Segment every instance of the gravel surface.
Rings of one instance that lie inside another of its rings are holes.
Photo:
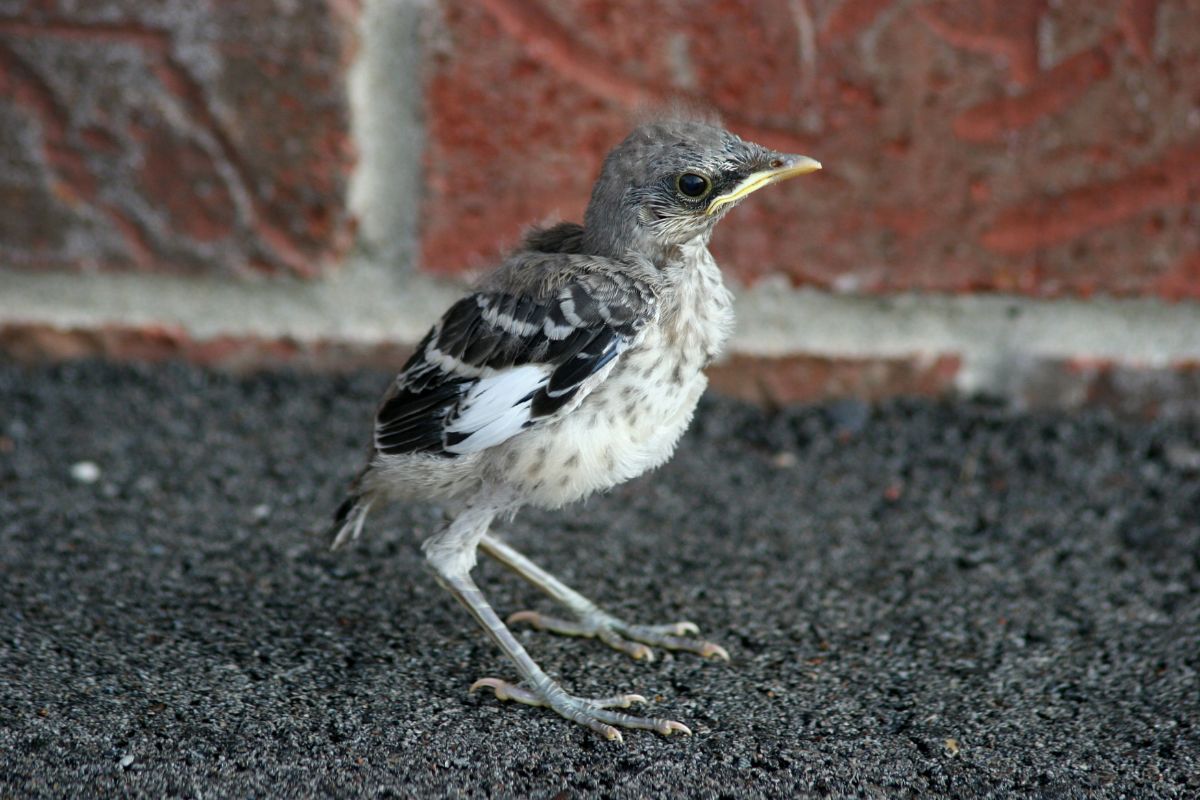
[[[512,543],[614,612],[644,623],[692,619],[734,655],[729,665],[682,655],[639,664],[596,642],[522,631],[523,640],[548,671],[582,694],[639,691],[696,732],[690,739],[629,731],[623,745],[608,743],[544,710],[509,705],[465,691],[476,677],[514,673],[423,567],[416,543],[440,523],[436,507],[395,508],[373,519],[369,537],[335,554],[320,533],[359,461],[383,375],[234,377],[179,366],[137,367],[84,364],[36,369],[0,367],[0,797],[499,796],[1188,797],[1200,797],[1200,424],[1117,420],[1102,413],[1015,415],[995,405],[904,401],[873,409],[850,403],[770,413],[709,398],[672,463],[607,495],[556,513],[526,511],[502,529]],[[500,613],[551,606],[499,566],[484,561],[476,575]]]

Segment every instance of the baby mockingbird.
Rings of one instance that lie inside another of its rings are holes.
[[[607,156],[581,225],[565,223],[533,232],[476,291],[454,304],[424,338],[383,399],[376,416],[373,455],[336,515],[334,548],[359,535],[373,505],[396,499],[438,500],[455,509],[454,519],[422,545],[435,574],[517,667],[521,684],[485,677],[470,688],[491,687],[498,698],[544,706],[613,740],[622,738],[614,726],[691,733],[682,723],[615,711],[646,700],[635,693],[599,698],[574,697],[543,672],[489,605],[470,576],[478,547],[566,607],[572,621],[525,611],[508,618],[562,634],[595,637],[635,658],[652,659],[650,645],[728,659],[725,649],[697,638],[694,624],[633,625],[607,613],[488,532],[494,518],[529,504],[552,509],[633,478],[666,462],[688,424],[707,381],[702,369],[719,353],[733,325],[730,294],[707,247],[714,225],[747,195],[767,185],[821,168],[812,158],[774,152],[708,123],[674,120],[640,126]]]

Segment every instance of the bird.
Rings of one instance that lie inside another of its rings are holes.
[[[779,152],[743,139],[710,118],[671,116],[641,123],[605,157],[581,223],[564,222],[532,229],[514,251],[434,324],[385,393],[375,415],[370,457],[336,512],[331,532],[335,549],[360,536],[369,512],[389,502],[433,501],[447,509],[447,523],[421,544],[436,579],[463,605],[515,667],[519,681],[482,677],[469,690],[491,689],[498,699],[545,707],[611,740],[622,740],[621,728],[690,735],[689,727],[672,719],[636,716],[625,709],[647,700],[635,692],[595,698],[575,696],[542,670],[487,601],[471,575],[480,550],[565,607],[570,619],[522,610],[507,619],[554,633],[594,638],[637,659],[652,660],[654,646],[728,661],[726,649],[700,638],[694,623],[636,624],[618,618],[554,577],[491,531],[492,522],[527,506],[555,509],[610,488],[662,465],[673,453],[708,383],[704,368],[719,355],[733,328],[733,298],[708,247],[716,223],[754,191],[822,168],[812,157]]]

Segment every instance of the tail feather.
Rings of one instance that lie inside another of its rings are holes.
[[[357,539],[361,534],[365,520],[371,508],[372,500],[368,497],[358,494],[352,494],[339,506],[334,516],[334,521],[330,529],[330,533],[333,537],[331,549],[336,550],[349,541]]]

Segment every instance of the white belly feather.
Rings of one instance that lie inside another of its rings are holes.
[[[663,316],[636,346],[623,354],[607,377],[576,408],[553,422],[523,433],[486,454],[488,480],[509,484],[534,505],[556,507],[631,479],[667,461],[689,423],[708,380],[701,370],[719,353],[732,328],[731,296],[721,281],[719,270],[705,248],[699,247],[686,255],[692,257],[673,269],[672,294],[663,304]]]

